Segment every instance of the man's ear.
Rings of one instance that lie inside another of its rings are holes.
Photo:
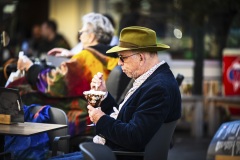
[[[145,59],[146,59],[144,54],[141,54],[140,52],[139,56],[140,66],[141,66],[145,63]]]
[[[146,60],[145,59],[145,55],[140,53],[139,55],[140,59],[140,61]]]
[[[142,55],[140,53],[140,61],[144,60],[143,59]]]

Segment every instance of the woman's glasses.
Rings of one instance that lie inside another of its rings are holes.
[[[124,57],[119,54],[118,55],[119,58],[122,63],[124,63],[124,60],[130,57],[139,53],[138,51],[138,53],[134,53],[134,54],[128,56],[124,56]]]
[[[83,30],[85,31],[79,31],[78,33],[78,37],[80,37],[83,33],[84,32],[90,32],[87,30]]]

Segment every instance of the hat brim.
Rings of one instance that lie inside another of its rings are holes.
[[[112,53],[124,51],[135,50],[148,51],[152,51],[152,52],[156,51],[160,51],[165,50],[170,48],[170,46],[163,44],[157,44],[157,46],[149,46],[145,47],[131,48],[127,48],[116,46],[108,50],[106,53]]]

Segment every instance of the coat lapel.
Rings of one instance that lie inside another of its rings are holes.
[[[147,82],[156,76],[156,75],[164,70],[169,69],[169,65],[166,63],[164,63],[164,64],[158,67],[152,74],[153,75],[150,75],[142,85],[132,94],[122,107],[118,115],[117,119],[123,120],[125,118],[123,117],[127,106],[132,105],[130,104],[134,103],[133,97],[135,97],[135,94],[138,94],[139,90],[144,84],[149,83]]]

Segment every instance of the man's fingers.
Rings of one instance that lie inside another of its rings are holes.
[[[92,111],[91,110],[95,108],[90,105],[87,106],[88,110]]]
[[[99,72],[95,75],[100,79],[102,79],[103,75],[103,73]]]
[[[90,85],[91,87],[91,89],[97,90],[102,84],[102,80],[103,74],[99,72],[95,75],[94,76]]]

